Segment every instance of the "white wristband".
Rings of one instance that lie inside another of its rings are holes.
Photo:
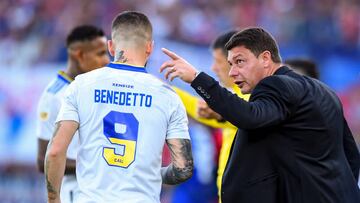
[[[202,71],[196,71],[195,76],[194,80],[201,72]]]

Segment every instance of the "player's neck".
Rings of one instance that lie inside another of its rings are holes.
[[[145,54],[141,54],[141,52],[135,50],[129,49],[125,49],[127,50],[122,50],[118,51],[114,58],[114,62],[123,63],[135,66],[145,66],[147,60],[147,56]]]
[[[146,60],[137,60],[130,59],[126,60],[114,60],[114,62],[119,63],[121,63],[133,66],[137,66],[144,67],[146,62],[144,61]]]
[[[67,69],[65,71],[66,75],[73,79],[78,75],[82,73],[81,72],[79,68],[77,63],[70,61],[68,61]]]

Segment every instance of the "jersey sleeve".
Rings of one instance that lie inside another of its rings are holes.
[[[67,120],[75,121],[79,123],[79,119],[77,103],[77,90],[76,81],[73,81],[66,90],[62,101],[60,110],[58,116],[56,120],[56,123],[60,121]]]
[[[176,96],[176,101],[174,110],[171,115],[170,118],[169,124],[168,126],[166,139],[172,139],[176,138],[185,139],[190,139],[188,128],[188,121],[185,108],[180,99]]]
[[[55,95],[48,94],[44,92],[40,99],[37,110],[37,125],[36,134],[38,138],[45,140],[50,140],[52,137],[54,131],[55,125],[55,121],[59,111],[60,105],[60,101],[56,100]]]

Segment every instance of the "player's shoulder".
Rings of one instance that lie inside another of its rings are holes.
[[[61,92],[61,90],[65,88],[69,85],[71,81],[62,77],[62,76],[58,74],[47,86],[44,91],[44,94],[47,94],[55,96],[56,95]]]
[[[101,68],[95,69],[91,71],[77,75],[75,78],[75,80],[79,81],[89,79],[87,78],[95,77],[102,74],[106,69],[103,67]]]
[[[152,80],[151,84],[161,92],[168,95],[175,96],[177,95],[175,90],[168,84],[160,79],[152,75],[148,75],[150,76],[150,80]]]
[[[54,78],[47,86],[40,96],[38,103],[38,109],[50,109],[55,108],[60,102],[61,104],[61,98],[63,94],[65,89],[68,85],[68,84],[58,78]]]
[[[91,83],[96,81],[100,79],[101,79],[102,76],[107,75],[106,72],[109,70],[104,67],[103,67],[84,73],[80,74],[76,76],[74,82],[78,85]]]

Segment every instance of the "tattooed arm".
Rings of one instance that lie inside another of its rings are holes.
[[[172,162],[168,167],[163,167],[161,170],[162,179],[164,184],[174,185],[183,182],[187,180],[192,176],[193,172],[193,161],[191,148],[191,144],[189,139],[169,139],[166,141],[170,150]]]
[[[66,155],[67,148],[71,141],[73,136],[78,128],[78,123],[74,121],[60,121],[57,125],[54,134],[47,151],[45,161],[45,174],[48,196],[48,203],[55,203],[60,202],[60,194],[59,196],[60,191],[61,181],[65,171]]]

